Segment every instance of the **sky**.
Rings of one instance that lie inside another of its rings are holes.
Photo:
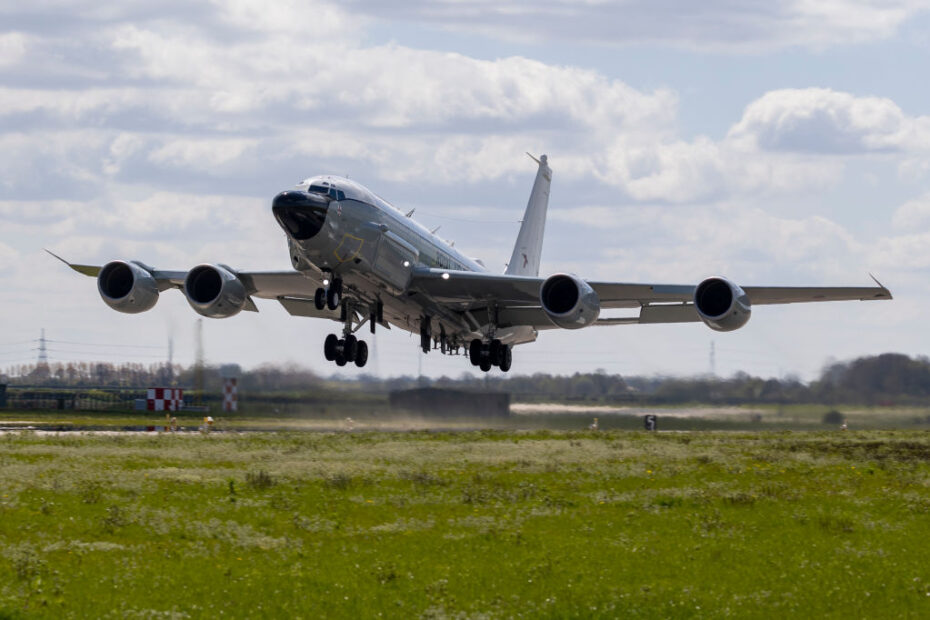
[[[119,258],[177,271],[212,262],[244,270],[289,269],[285,238],[269,210],[273,195],[314,174],[348,175],[393,203],[498,272],[510,255],[537,167],[524,153],[547,154],[553,175],[541,273],[573,272],[587,279],[688,284],[719,274],[745,286],[869,286],[871,272],[894,293],[894,301],[757,307],[744,329],[720,334],[700,324],[603,327],[542,332],[537,342],[515,349],[513,373],[599,371],[629,375],[749,374],[814,380],[826,363],[892,351],[925,356],[930,349],[925,317],[930,291],[930,0],[704,0],[373,1],[149,1],[0,0],[0,369],[37,360],[38,336],[45,328],[49,361],[102,360],[153,363],[167,359],[171,341],[175,363],[195,360],[197,319],[181,293],[169,290],[147,314],[121,315],[103,305],[93,280],[75,273],[43,252],[45,247],[79,264],[101,264]],[[322,358],[322,342],[339,324],[289,316],[277,303],[258,300],[260,311],[202,323],[204,355],[210,364],[298,364],[328,375],[338,370]],[[339,374],[458,376],[473,369],[465,358],[418,353],[418,339],[396,329],[374,337],[368,367],[339,369]]]

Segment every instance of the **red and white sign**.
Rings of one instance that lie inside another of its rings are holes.
[[[223,410],[226,412],[236,412],[238,408],[237,378],[226,378],[224,381],[224,399]]]
[[[150,411],[179,411],[183,406],[183,389],[175,388],[149,388],[147,396],[147,409]]]

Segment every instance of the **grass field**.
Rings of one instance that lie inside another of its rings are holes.
[[[0,618],[35,617],[470,617],[929,617],[930,609],[930,434],[921,431],[701,433],[487,431],[472,432],[114,435],[9,433],[0,437]]]

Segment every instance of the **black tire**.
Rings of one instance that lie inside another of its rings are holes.
[[[334,334],[329,334],[326,338],[324,344],[324,356],[327,361],[334,361],[337,355],[338,337]]]
[[[331,310],[335,310],[340,307],[341,297],[341,292],[337,290],[334,286],[331,286],[327,292],[326,297],[327,307]]]
[[[508,372],[512,365],[512,348],[509,346],[503,346],[503,357],[499,366],[500,370],[503,372]]]
[[[322,288],[318,288],[315,293],[314,298],[314,302],[316,309],[322,311],[326,306],[326,291]]]
[[[345,337],[343,345],[343,354],[345,357],[347,362],[354,362],[357,354],[358,340],[354,335],[349,334]]]
[[[489,356],[492,366],[501,366],[503,346],[499,339],[495,339],[491,341],[489,348]]]
[[[335,361],[336,365],[341,367],[345,366],[347,363],[347,361],[344,355],[340,353],[336,356]]]
[[[472,365],[477,366],[481,363],[481,354],[482,344],[479,339],[473,339],[469,346],[469,358]]]
[[[492,366],[490,359],[487,357],[483,357],[480,363],[480,369],[485,372],[489,372]]]
[[[354,362],[358,368],[363,368],[367,364],[368,356],[368,347],[366,341],[358,341],[356,353]]]

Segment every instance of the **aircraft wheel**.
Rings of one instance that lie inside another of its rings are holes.
[[[317,288],[314,297],[314,303],[317,310],[323,310],[326,306],[326,291],[322,288]]]
[[[343,347],[343,353],[347,362],[351,362],[355,361],[357,352],[358,342],[357,338],[353,335],[350,334],[345,337]]]
[[[326,294],[326,301],[327,307],[331,310],[335,310],[339,307],[341,300],[341,293],[335,286],[331,286],[328,290]]]
[[[507,372],[510,370],[512,363],[512,348],[509,346],[504,346],[503,348],[502,359],[499,365],[500,370],[503,372]]]
[[[490,359],[484,356],[480,362],[480,369],[485,372],[489,372],[492,366]]]
[[[479,339],[473,339],[469,346],[469,358],[472,365],[477,366],[481,363],[481,354],[482,344]]]
[[[343,353],[338,353],[335,359],[335,363],[339,366],[342,367],[346,365],[347,361]]]
[[[324,356],[327,361],[334,361],[337,355],[338,337],[334,334],[329,334],[326,338],[324,344]]]
[[[496,366],[500,366],[503,357],[502,353],[503,345],[499,339],[495,339],[491,341],[489,348],[489,357],[492,365]]]
[[[365,366],[367,362],[368,358],[368,347],[366,341],[358,341],[357,348],[354,361],[357,367],[361,368]]]

